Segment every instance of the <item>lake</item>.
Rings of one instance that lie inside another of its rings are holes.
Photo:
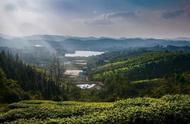
[[[65,75],[76,76],[80,76],[78,75],[84,71],[81,70],[66,70],[65,73]]]
[[[76,51],[73,53],[69,53],[65,54],[65,57],[87,57],[99,55],[103,54],[105,52],[93,51]]]

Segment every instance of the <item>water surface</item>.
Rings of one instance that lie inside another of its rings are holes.
[[[84,71],[81,70],[66,70],[65,73],[65,75],[76,76],[80,76],[78,75]]]
[[[93,51],[75,51],[75,53],[69,53],[64,55],[67,57],[87,57],[99,55],[103,54],[105,52]]]

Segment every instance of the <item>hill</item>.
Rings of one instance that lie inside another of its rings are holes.
[[[190,91],[190,84],[189,80],[190,74],[190,65],[189,67],[190,59],[190,54],[183,52],[145,52],[145,53],[133,55],[131,56],[127,56],[126,59],[117,61],[111,62],[107,64],[101,65],[95,68],[91,68],[89,72],[89,76],[91,80],[102,81],[103,85],[101,90],[98,91],[98,98],[104,100],[109,101],[113,101],[122,98],[134,97],[143,96],[156,97],[160,97],[167,94],[190,94],[189,89]]]
[[[190,70],[190,67],[188,63],[190,62],[190,55],[189,53],[177,52],[151,52],[147,53],[130,57],[125,60],[115,62],[103,65],[98,67],[94,69],[92,69],[92,78],[95,80],[104,80],[105,77],[110,77],[118,75],[128,79],[129,80],[138,80],[155,78],[162,77],[166,75],[174,73],[178,73]]]
[[[105,52],[105,53],[98,56],[93,56],[88,59],[88,67],[91,68],[107,64],[108,63],[120,61],[129,59],[128,58],[128,57],[140,55],[144,53],[157,52],[166,52],[164,51],[171,52],[181,52],[190,53],[190,47],[186,46],[175,46],[169,45],[167,46],[159,46],[149,47],[133,48],[126,49],[120,50],[111,51]]]
[[[43,46],[43,47],[48,49],[51,51],[55,50],[60,52],[73,52],[77,50],[81,50],[102,51],[111,51],[124,49],[133,48],[147,47],[162,46],[166,46],[170,45],[175,46],[190,46],[190,40],[186,39],[156,39],[152,38],[147,39],[139,38],[112,38],[102,37],[98,38],[94,37],[76,37],[68,36],[48,35],[32,35],[34,36],[18,37],[7,38],[5,37],[0,37],[0,46],[8,47],[13,48],[29,48],[34,46],[37,45]]]
[[[24,63],[20,60],[19,60],[18,56],[14,56],[8,53],[2,52],[0,54],[0,103],[5,102],[12,102],[21,100],[26,99],[64,99],[66,98],[65,93],[63,82],[60,81],[60,82],[56,80],[49,75],[44,71],[36,67],[31,66]]]

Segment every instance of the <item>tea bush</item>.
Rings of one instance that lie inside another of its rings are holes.
[[[33,123],[38,124],[45,124],[43,123],[50,124],[95,124],[93,123],[100,124],[190,124],[190,95],[168,95],[158,99],[152,98],[132,98],[121,100],[116,102],[104,103],[98,102],[100,103],[90,102],[76,102],[72,101],[64,102],[42,101],[23,101],[9,105],[10,109],[9,111],[0,115],[0,121],[5,123],[20,124],[29,124]]]

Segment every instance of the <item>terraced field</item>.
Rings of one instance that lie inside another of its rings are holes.
[[[91,75],[93,80],[104,80],[109,77],[117,76],[121,76],[126,77],[131,80],[143,80],[147,79],[163,77],[165,75],[173,73],[180,73],[186,71],[190,69],[189,63],[190,61],[190,55],[189,53],[171,52],[153,52],[149,53],[146,53],[141,55],[129,57],[127,60],[119,61],[112,63],[107,64],[100,66],[95,69],[92,69]]]
[[[100,124],[140,124],[144,123],[148,124],[152,123],[159,124],[188,124],[190,121],[190,95],[176,95],[174,96],[168,95],[162,97],[158,99],[152,98],[134,98],[126,99],[114,102],[77,102],[73,101],[57,102],[53,101],[37,100],[21,101],[17,103],[13,103],[8,105],[8,107],[6,111],[0,113],[0,122],[9,124],[45,124],[43,123],[50,124],[95,124],[93,123]]]

